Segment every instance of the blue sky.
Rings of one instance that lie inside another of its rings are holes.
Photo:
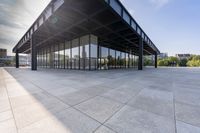
[[[168,52],[170,56],[178,53],[183,53],[200,54],[200,0],[121,0],[122,2],[136,20],[140,24],[143,29],[149,36],[161,51],[162,52]]]
[[[136,20],[160,50],[162,52],[166,52],[170,54],[168,55],[173,55],[177,53],[183,53],[200,54],[200,0],[121,0],[122,2]],[[50,0],[1,0],[0,3],[0,47],[6,48],[9,50],[9,54],[11,54],[11,50],[14,46],[45,7]]]

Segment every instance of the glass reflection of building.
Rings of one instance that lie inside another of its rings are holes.
[[[98,43],[98,39],[99,38],[94,35],[85,35],[85,36],[61,43],[57,43],[49,45],[45,47],[41,48],[37,51],[37,59],[38,67],[46,68],[65,69],[87,70],[101,70],[127,68],[136,68],[138,64],[137,65],[138,60],[138,56],[129,49],[129,51],[121,51],[111,48],[103,46],[102,46]]]

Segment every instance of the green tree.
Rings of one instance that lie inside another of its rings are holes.
[[[200,55],[192,55],[194,56],[190,57],[188,63],[187,61],[187,66],[192,67],[200,67]]]
[[[158,66],[169,66],[169,60],[167,59],[160,59],[162,60],[158,60]]]
[[[186,67],[187,65],[188,60],[185,58],[186,59],[181,59],[179,62],[179,66]]]

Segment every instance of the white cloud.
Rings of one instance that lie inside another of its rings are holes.
[[[150,2],[156,6],[156,8],[160,8],[169,3],[171,1],[169,0],[149,0]]]
[[[42,11],[47,5],[50,1],[51,0],[6,0],[2,0],[0,3],[0,48],[4,48],[8,49],[9,54],[11,54],[11,51],[14,46],[19,40],[30,26],[31,26],[34,21],[39,15]]]

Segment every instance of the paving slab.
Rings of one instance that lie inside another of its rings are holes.
[[[199,88],[199,92],[189,89],[187,90],[183,89],[185,90],[180,90],[179,88],[178,92],[176,89],[175,94],[175,100],[178,102],[192,105],[197,106],[199,106],[200,108],[200,101],[199,103],[200,99],[200,90]]]
[[[143,89],[136,97],[131,100],[128,104],[129,105],[133,107],[142,109],[156,114],[161,115],[172,118],[174,118],[174,110],[173,97],[173,93],[171,92],[157,90],[147,89]]]
[[[14,119],[10,119],[2,122],[0,122],[0,132],[3,133],[17,133],[17,130],[15,124]]]
[[[117,133],[115,132],[114,131],[110,129],[105,126],[102,126],[96,130],[95,133]]]
[[[13,115],[11,110],[6,110],[8,111],[2,112],[0,114],[0,122],[11,119],[12,117],[13,119]]]
[[[98,96],[98,97],[93,98],[74,107],[76,108],[82,112],[83,112],[100,122],[103,123],[110,117],[120,109],[123,105],[123,104],[117,102],[101,97]]]
[[[170,119],[166,117],[161,116],[145,111],[137,109],[127,106],[126,105],[123,109],[118,112],[118,113],[105,123],[105,125],[111,128],[115,131],[121,133],[131,133],[135,132],[142,133],[165,133],[175,133],[175,130],[174,119]]]
[[[123,70],[95,71],[77,71],[65,70],[43,69],[38,68],[38,71],[31,71],[30,69],[0,68],[0,133],[17,133],[56,133],[54,132],[63,133],[128,133],[139,132],[152,133],[173,133],[177,130],[177,133],[195,133],[199,132],[200,122],[200,96],[199,82],[200,76],[200,69],[190,68],[157,68],[159,69],[146,68],[142,71],[137,71],[133,69]]]
[[[141,88],[139,88],[132,86],[128,86],[130,87],[120,87],[116,89],[113,89],[109,91],[108,92],[103,94],[102,96],[108,98],[109,98],[116,101],[120,102],[124,104],[126,103],[139,93],[141,90]]]
[[[0,113],[3,112],[4,112],[10,109],[10,105],[9,100],[8,98],[0,98]]]
[[[196,106],[188,105],[189,104],[176,103],[175,108],[176,106],[176,119],[182,121],[186,123],[188,123],[192,125],[200,127],[200,107]]]
[[[94,132],[96,128],[100,126],[100,123],[92,119],[80,112],[72,108],[65,110],[56,114],[56,117],[63,125],[65,127],[71,132],[68,133],[90,133]]]
[[[72,106],[78,104],[87,100],[95,96],[93,95],[91,95],[85,92],[81,91],[76,91],[78,92],[72,92],[74,93],[60,95],[59,98],[60,99],[67,104],[71,105]]]
[[[188,124],[185,123],[180,121],[178,121],[176,122],[177,128],[177,133],[200,133],[200,127],[198,127]]]

